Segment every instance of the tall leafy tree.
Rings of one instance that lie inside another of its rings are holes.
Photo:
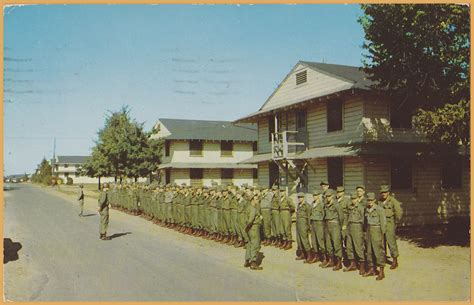
[[[434,142],[452,145],[469,145],[469,128],[470,80],[469,75],[470,63],[470,34],[469,7],[464,5],[448,4],[369,4],[361,6],[365,14],[358,19],[365,32],[366,41],[363,46],[366,50],[364,65],[364,70],[375,83],[374,89],[383,90],[391,99],[394,111],[414,116],[414,125]]]
[[[38,166],[35,172],[32,176],[32,181],[38,183],[46,184],[50,184],[51,183],[52,175],[52,168],[48,161],[44,157]]]

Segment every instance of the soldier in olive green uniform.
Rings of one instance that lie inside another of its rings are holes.
[[[382,185],[380,189],[381,201],[380,205],[382,206],[385,212],[386,220],[387,221],[385,237],[393,261],[391,265],[390,269],[394,269],[398,267],[398,259],[399,255],[398,248],[396,240],[396,228],[397,222],[401,221],[403,215],[403,211],[400,203],[395,197],[390,194],[390,190],[388,185]]]
[[[325,192],[326,196],[326,201],[324,213],[324,218],[326,229],[326,235],[325,237],[327,254],[329,258],[326,263],[319,265],[324,268],[333,267],[333,270],[336,271],[342,269],[342,252],[341,229],[344,218],[343,211],[341,205],[337,201],[335,197],[335,193],[333,189],[329,189]]]
[[[260,239],[260,228],[263,218],[261,214],[261,208],[260,210],[259,200],[255,194],[251,199],[247,209],[246,226],[246,231],[248,232],[249,240],[246,247],[245,260],[244,267],[249,267],[253,270],[262,270],[263,268],[257,264],[257,256],[261,248]]]
[[[165,226],[168,227],[172,227],[173,225],[173,219],[172,219],[174,192],[172,187],[170,186],[166,189],[165,196],[166,215],[166,219]]]
[[[246,198],[246,192],[249,192],[248,188],[243,190],[241,190],[237,191],[236,197],[237,201],[237,209],[236,207],[237,215],[237,227],[239,238],[238,248],[239,247],[244,247],[249,238],[247,233],[245,229],[245,219],[247,206],[249,203]]]
[[[272,215],[271,204],[274,193],[267,190],[263,190],[262,197],[260,201],[261,210],[263,219],[263,225],[262,223],[263,232],[262,236],[263,236],[262,244],[265,246],[269,245],[274,241],[274,237],[271,230],[272,224]]]
[[[305,259],[305,263],[309,263],[313,260],[315,255],[314,251],[311,247],[309,241],[309,237],[310,227],[309,218],[311,210],[311,206],[305,201],[305,194],[301,192],[297,194],[298,204],[296,212],[296,229],[298,249],[301,251],[301,255],[297,255],[296,260],[301,260]]]
[[[111,237],[107,237],[107,231],[109,220],[109,210],[108,189],[108,184],[104,183],[102,187],[102,191],[99,196],[98,201],[98,212],[100,215],[100,239],[103,240],[109,240],[110,238]]]
[[[80,206],[80,210],[79,217],[81,217],[83,216],[84,206],[84,199],[83,184],[79,185],[78,196],[77,194],[77,199],[79,202]]]
[[[211,213],[210,214],[210,219],[211,239],[217,241],[220,237],[219,233],[218,232],[218,212],[217,208],[218,204],[219,197],[218,199],[217,187],[214,187],[216,188],[211,189],[210,204]]]
[[[348,214],[343,225],[343,230],[347,230],[346,244],[347,256],[350,261],[350,265],[342,271],[347,272],[357,270],[356,260],[359,264],[359,273],[361,274],[365,273],[364,266],[365,261],[364,250],[364,235],[363,228],[365,216],[365,207],[359,200],[357,192],[353,192],[351,195],[351,203],[347,206]]]
[[[221,229],[222,233],[224,236],[222,243],[230,244],[232,243],[233,245],[233,241],[230,235],[231,232],[230,227],[231,226],[230,219],[230,203],[231,199],[229,194],[229,190],[225,187],[223,189],[223,195],[221,199],[221,206],[222,212],[221,217],[221,223],[222,227]]]
[[[360,185],[356,187],[356,191],[359,203],[361,203],[364,208],[367,207],[367,199],[365,195],[365,187],[361,185]]]
[[[345,218],[346,219],[347,219],[348,213],[348,208],[347,208],[351,203],[351,201],[350,196],[345,196],[345,188],[342,186],[338,186],[336,190],[336,198],[338,203],[341,207],[343,212],[343,222]],[[343,223],[342,221],[340,225],[341,227],[341,238],[342,244],[343,258],[347,263],[346,242],[347,229],[343,227]]]
[[[324,225],[324,203],[322,199],[322,195],[320,190],[314,190],[313,193],[313,200],[310,217],[311,227],[312,246],[316,253],[316,254],[311,262],[314,263],[318,261],[324,261],[326,252],[325,242]]]
[[[385,253],[383,242],[383,237],[386,232],[386,219],[384,210],[381,206],[377,205],[375,195],[374,193],[367,193],[368,201],[368,206],[366,211],[366,215],[368,227],[367,254],[367,259],[369,270],[362,275],[365,277],[377,275],[377,270],[376,266],[380,266],[380,271],[376,279],[381,281],[384,277]],[[375,262],[373,261],[375,256]]]
[[[283,249],[288,250],[292,248],[292,215],[295,211],[295,206],[293,202],[286,194],[285,189],[281,188],[280,191],[280,214],[282,225],[282,236],[284,241],[284,245]]]
[[[275,246],[280,248],[284,248],[285,245],[283,241],[282,230],[283,232],[280,211],[280,204],[281,200],[278,188],[277,186],[273,186],[272,188],[273,196],[271,203],[272,226],[273,236],[275,240]]]
[[[239,243],[239,237],[237,219],[237,187],[233,185],[230,189],[230,202],[229,206],[230,212],[230,224],[231,240],[231,244],[235,247],[237,248]]]

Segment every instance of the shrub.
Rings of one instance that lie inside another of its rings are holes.
[[[73,179],[71,177],[67,177],[66,185],[67,184],[68,185],[72,185],[73,183]]]

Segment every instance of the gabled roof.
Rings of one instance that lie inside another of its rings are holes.
[[[362,90],[370,90],[374,82],[368,79],[367,75],[362,70],[360,67],[315,62],[303,61],[299,61],[286,76],[257,112],[253,113],[235,121],[236,122],[243,122],[260,115],[269,113],[278,109],[296,105],[307,101],[307,99],[303,100],[289,100],[285,103],[274,107],[265,107],[268,103],[285,82],[294,72],[299,65],[305,66],[313,70],[331,77],[341,80],[345,82],[343,86],[332,88],[327,88],[327,90],[318,94],[316,93],[312,98],[320,98],[351,91],[355,89]]]
[[[353,82],[353,88],[369,90],[374,83],[374,82],[370,80],[360,67],[342,65],[321,63],[317,62],[300,61],[299,63],[305,65],[321,72],[325,72],[331,76],[338,77],[348,81]]]
[[[90,157],[88,156],[57,156],[57,161],[54,163],[59,164],[82,164]]]
[[[223,140],[242,141],[257,141],[257,126],[254,124],[245,123],[237,124],[227,121],[214,121],[196,120],[174,119],[165,119],[158,119],[171,134],[165,138],[171,140],[214,140],[219,141]]]

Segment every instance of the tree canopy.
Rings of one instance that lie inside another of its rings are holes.
[[[367,52],[364,62],[364,70],[375,83],[374,89],[381,90],[390,97],[394,111],[415,116],[413,122],[416,128],[425,133],[434,142],[456,145],[469,145],[470,63],[470,29],[469,6],[452,4],[368,4],[361,6],[365,14],[358,19],[365,32],[366,41],[363,46]]]
[[[52,173],[52,168],[48,161],[44,157],[38,166],[35,172],[32,176],[32,182],[38,183],[49,184],[51,183]]]
[[[114,112],[109,112],[106,116],[104,127],[98,131],[98,139],[90,157],[84,165],[82,171],[84,175],[95,177],[99,177],[110,176],[118,178],[134,178],[151,176],[158,168],[160,162],[161,144],[159,140],[150,139],[151,133],[144,132],[143,123],[139,123],[130,117],[129,108],[125,106],[118,111]]]

